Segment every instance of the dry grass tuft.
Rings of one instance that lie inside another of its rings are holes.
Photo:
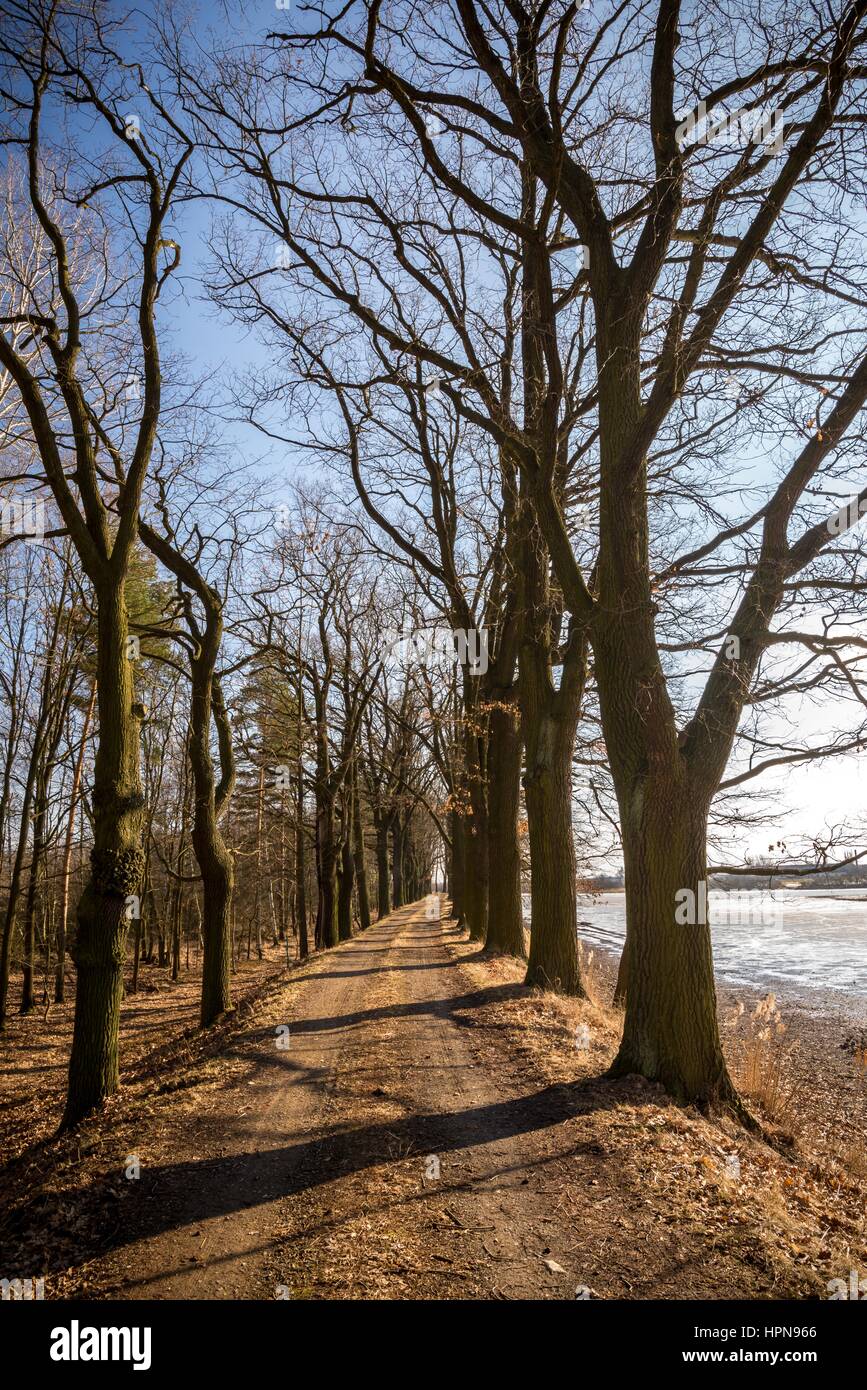
[[[621,1018],[620,1010],[616,1010],[605,1000],[610,993],[607,979],[595,951],[579,940],[578,945],[579,966],[583,983],[593,1005],[606,1014],[611,1014],[612,1020]]]
[[[745,1034],[735,1039],[735,1072],[740,1089],[753,1101],[757,1103],[768,1118],[778,1125],[793,1131],[799,1127],[803,1108],[803,1081],[792,1073],[791,1061],[800,1043],[786,1041],[787,1026],[783,1021],[774,993],[769,993],[757,1005],[751,1014],[747,1016],[743,1003],[738,1004],[731,1022],[735,1029],[744,1019],[746,1028]]]

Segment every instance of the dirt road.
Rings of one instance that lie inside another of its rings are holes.
[[[317,959],[270,1004],[270,1021],[240,1034],[233,1049],[244,1070],[186,1122],[174,1162],[150,1164],[143,1144],[140,1180],[125,1207],[125,1236],[101,1265],[99,1281],[107,1296],[210,1299],[262,1298],[383,1293],[387,1296],[573,1295],[579,1270],[567,1273],[571,1251],[550,1233],[554,1220],[545,1200],[546,1158],[539,1155],[539,1137],[569,1115],[569,1099],[557,1087],[528,1094],[499,1084],[470,1044],[474,1010],[482,995],[466,991],[460,967],[446,947],[454,928],[427,919],[418,903]],[[364,1225],[364,1256],[351,1229],[358,1220]],[[548,1267],[546,1258],[564,1266],[562,1274]],[[577,1244],[571,1222],[568,1245]],[[479,1281],[480,1265],[492,1277]]]
[[[561,1059],[570,1055],[563,1022],[518,982],[519,971],[472,965],[452,923],[426,920],[423,904],[416,903],[280,980],[252,1020],[207,1067],[190,1067],[192,1088],[142,1118],[141,1177],[123,1186],[122,1216],[110,1250],[87,1265],[87,1296],[175,1299],[709,1297],[783,1292],[775,1262],[756,1238],[756,1222],[733,1216],[731,1196],[711,1171],[725,1160],[721,1147],[697,1159],[694,1142],[713,1143],[713,1131],[695,1129],[642,1082],[605,1083],[592,1071],[545,1069],[546,1030]]]

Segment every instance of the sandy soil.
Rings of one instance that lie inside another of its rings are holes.
[[[823,1297],[827,1280],[867,1266],[864,1184],[830,1147],[832,1123],[803,1130],[791,1105],[792,1135],[774,1149],[736,1128],[672,1106],[660,1091],[635,1078],[612,1084],[600,1078],[616,1046],[618,1017],[610,1008],[526,990],[519,961],[484,957],[446,922],[428,922],[417,904],[288,974],[267,961],[249,981],[243,1006],[214,1034],[172,1033],[130,1065],[122,1094],[75,1138],[49,1138],[47,1101],[28,1128],[20,1097],[34,1091],[32,1075],[6,1079],[15,1151],[5,1166],[0,1261],[7,1276],[46,1274],[46,1297],[327,1298]],[[817,1086],[839,1087],[853,1057],[840,1045],[840,1073],[812,1077]],[[599,1000],[606,998],[605,963],[595,960],[589,969]],[[736,1058],[740,1020],[728,1039]],[[126,1177],[135,1154],[141,1176]]]

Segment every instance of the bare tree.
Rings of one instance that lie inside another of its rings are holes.
[[[112,26],[103,20],[101,5],[3,4],[0,82],[10,115],[3,145],[24,170],[24,220],[37,219],[43,238],[48,270],[28,282],[28,303],[2,315],[0,362],[13,381],[34,439],[45,479],[98,605],[97,746],[93,797],[94,829],[91,876],[78,906],[76,938],[70,949],[79,975],[65,1127],[71,1127],[115,1090],[118,1082],[118,1026],[128,898],[139,890],[143,865],[138,711],[134,702],[124,591],[142,492],[159,422],[162,392],[156,313],[159,297],[181,254],[166,222],[192,149],[160,98],[158,82],[112,48]],[[23,322],[38,345],[37,358],[28,362],[17,339]],[[82,136],[82,117],[93,118],[105,139]],[[89,255],[81,258],[75,244],[83,239]]]

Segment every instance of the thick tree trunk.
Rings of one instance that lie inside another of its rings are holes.
[[[523,605],[523,627],[519,655],[519,680],[526,767],[524,783],[529,835],[531,890],[530,950],[526,983],[582,997],[585,993],[580,976],[577,936],[576,866],[572,822],[572,758],[586,675],[587,639],[578,629],[571,627],[565,649],[561,654],[561,679],[556,688],[551,675],[552,648],[559,647],[560,616],[549,591],[547,551],[535,525],[529,524],[522,546],[521,578]],[[528,510],[524,523],[532,523]]]
[[[234,864],[220,829],[220,817],[228,801],[234,781],[234,763],[231,745],[231,732],[219,682],[214,682],[213,671],[219,647],[220,634],[217,622],[217,632],[210,632],[198,658],[190,662],[192,678],[189,757],[193,780],[193,821],[191,838],[202,881],[202,912],[203,960],[200,1017],[200,1025],[205,1028],[231,1009],[231,909],[234,881]],[[210,735],[212,714],[217,726],[221,772],[220,785],[217,787]]]
[[[144,860],[141,844],[143,805],[139,775],[140,712],[133,707],[132,667],[126,652],[127,620],[122,581],[103,584],[98,591],[98,684],[99,740],[96,754],[93,797],[94,831],[91,874],[78,904],[76,937],[70,951],[77,973],[76,1002],[67,1101],[61,1128],[68,1129],[99,1106],[118,1088],[118,1033],[127,929],[126,898],[139,892]]]
[[[525,797],[528,820],[531,867],[531,922],[530,949],[526,983],[567,994],[583,996],[577,946],[576,866],[572,828],[572,758],[575,728],[574,718],[558,718],[551,712],[539,715],[535,712],[525,721],[526,753]]]
[[[515,709],[495,707],[491,712],[488,751],[489,783],[489,898],[486,949],[523,958],[526,954],[522,907],[520,848],[518,836],[522,750],[522,738]]]
[[[611,1074],[638,1073],[661,1083],[680,1101],[739,1105],[723,1059],[718,1030],[710,936],[708,924],[679,925],[675,918],[678,890],[693,891],[706,879],[706,817],[731,741],[718,741],[706,766],[693,769],[688,743],[682,740],[658,648],[648,538],[646,461],[637,461],[624,485],[623,461],[633,444],[642,412],[638,344],[644,305],[612,299],[600,323],[597,344],[600,390],[600,550],[597,577],[598,605],[592,632],[601,717],[619,807],[625,864],[628,974],[623,1039]],[[706,726],[702,733],[714,746],[714,732]]]
[[[481,822],[474,816],[463,817],[464,875],[463,901],[465,922],[471,940],[484,943],[486,932],[487,900],[488,846],[484,817]]]
[[[337,916],[337,850],[334,831],[334,810],[332,801],[328,798],[322,798],[319,811],[319,908],[318,929],[320,937],[318,944],[324,949],[337,945],[339,939]]]
[[[662,785],[645,781],[622,811],[627,898],[627,929],[629,972],[623,1039],[610,1073],[617,1077],[635,1072],[661,1083],[676,1099],[702,1104],[729,1104],[737,1100],[724,1060],[718,1028],[710,930],[707,921],[678,921],[678,917],[701,916],[706,897],[706,819],[700,799],[675,780]],[[695,911],[687,911],[682,890],[692,892]]]
[[[206,1027],[231,1009],[231,905],[233,889],[233,862],[214,816],[212,799],[200,805],[197,788],[192,841],[202,879],[203,891],[203,962],[200,1025]]]

